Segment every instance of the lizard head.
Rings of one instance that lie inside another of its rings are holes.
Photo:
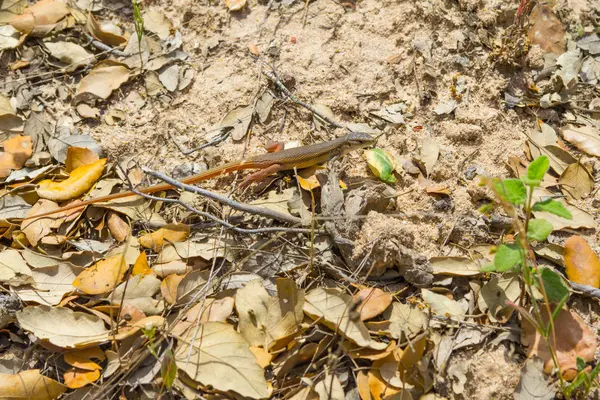
[[[357,132],[350,132],[346,137],[346,141],[349,147],[353,149],[368,147],[376,143],[376,138],[367,133]]]

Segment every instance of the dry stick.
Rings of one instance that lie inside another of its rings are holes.
[[[237,202],[229,198],[213,192],[191,185],[184,184],[161,173],[143,167],[142,170],[150,175],[184,191],[192,192],[227,205],[232,208],[240,211],[258,215],[294,224],[305,224],[302,219],[267,209]],[[282,231],[304,233],[310,233],[311,229],[293,228],[263,228],[253,230],[242,230],[247,232],[252,231],[253,233]],[[233,226],[227,222],[220,220],[212,215],[195,210],[196,212],[218,222],[231,229],[242,229]],[[182,205],[191,211],[195,209],[179,200],[159,198],[154,197],[154,199],[159,201],[176,202]],[[152,199],[153,197],[136,192],[136,193]]]

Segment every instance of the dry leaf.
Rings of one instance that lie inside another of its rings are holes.
[[[21,225],[21,230],[25,235],[30,244],[35,247],[42,238],[52,232],[52,228],[58,227],[55,219],[46,217],[40,217],[42,218],[24,219]],[[50,200],[40,199],[31,209],[26,216],[32,216],[55,210],[59,208],[58,204]]]
[[[91,35],[96,39],[108,45],[113,46],[119,46],[127,41],[125,37],[121,35],[121,33],[116,31],[105,24],[100,24],[90,12],[88,15],[86,26]]]
[[[538,44],[544,53],[551,52],[558,56],[565,52],[566,44],[565,38],[566,32],[561,22],[553,11],[552,8],[542,4],[537,4],[532,10],[529,16],[529,28],[527,34],[531,44]]]
[[[344,400],[345,396],[344,391],[338,378],[334,375],[330,375],[326,373],[324,379],[318,382],[315,386],[315,390],[319,396],[319,400]]]
[[[567,277],[572,281],[577,283],[591,286],[596,288],[600,288],[600,260],[596,254],[591,248],[585,239],[579,236],[572,236],[564,243],[564,260]]]
[[[154,232],[144,235],[138,239],[140,245],[146,248],[151,249],[156,252],[160,252],[167,244],[186,241],[189,236],[190,230],[190,226],[186,224],[168,224]]]
[[[422,295],[423,299],[431,309],[434,314],[458,320],[463,320],[465,316],[465,311],[459,303],[444,296],[422,288]]]
[[[581,151],[593,156],[600,157],[600,132],[595,128],[591,126],[577,126],[570,124],[568,124],[561,129],[564,139],[573,144]]]
[[[10,21],[11,25],[23,33],[29,33],[37,27],[54,24],[56,23],[69,14],[69,8],[62,2],[51,0],[41,0],[32,6],[26,8],[22,14],[17,16]]]
[[[166,40],[171,34],[171,32],[174,28],[172,22],[166,17],[164,13],[157,11],[150,10],[145,12],[142,17],[144,22],[144,29],[151,32],[155,33],[161,40]]]
[[[65,165],[67,172],[71,172],[77,168],[81,166],[93,164],[99,160],[98,154],[92,150],[88,148],[72,146],[67,148],[67,153],[66,158]]]
[[[31,271],[31,276],[33,280],[33,288],[15,288],[15,291],[22,301],[30,302],[34,302],[45,305],[56,305],[60,303],[64,295],[77,289],[71,284],[77,276],[83,269],[80,267],[72,265],[68,263],[59,263],[61,264],[43,267],[37,267]]]
[[[132,271],[132,276],[140,275],[144,275],[155,274],[155,273],[149,266],[146,253],[144,250],[138,256],[133,266]]]
[[[250,346],[249,348],[251,352],[255,355],[257,363],[258,363],[261,368],[266,368],[270,365],[273,358],[273,355],[272,355],[262,348],[260,347],[256,347]]]
[[[95,57],[93,54],[89,53],[82,47],[74,43],[68,42],[45,42],[44,44],[49,51],[51,55],[67,65],[64,71],[70,72],[74,71],[78,68],[90,64],[95,61]]]
[[[59,182],[54,182],[50,180],[44,180],[40,182],[37,191],[38,195],[42,198],[57,201],[69,200],[82,195],[88,191],[96,182],[102,174],[107,159],[101,159],[92,164],[81,166],[72,171],[70,175],[66,180]]]
[[[32,154],[32,140],[30,136],[22,136],[16,135],[2,142],[4,150],[0,155],[0,178],[5,178],[9,176],[12,170],[17,170],[22,168],[26,161]]]
[[[79,274],[72,285],[87,294],[101,294],[109,292],[117,286],[122,280],[125,274],[127,267],[123,255],[116,255],[99,261]]]
[[[479,309],[483,312],[487,313],[491,321],[496,322],[506,322],[510,317],[514,311],[513,307],[507,306],[506,301],[516,302],[521,294],[521,286],[519,277],[514,274],[506,274],[500,277],[494,276],[481,288],[477,303]]]
[[[123,219],[116,213],[112,211],[109,211],[107,219],[107,226],[111,234],[117,242],[124,242],[131,233],[131,229],[128,223]]]
[[[353,301],[357,302],[361,302],[358,308],[361,320],[364,321],[376,317],[385,311],[392,302],[393,299],[391,294],[384,291],[378,288],[366,288],[368,289],[363,289],[353,296]]]
[[[182,261],[174,261],[167,263],[158,265],[154,265],[151,269],[158,277],[163,278],[169,275],[173,274],[182,275],[182,276],[192,271],[192,267],[188,265]]]
[[[270,391],[264,376],[264,371],[257,363],[256,358],[249,348],[248,342],[230,325],[217,322],[207,322],[200,325],[198,330],[188,330],[186,334],[178,344],[175,350],[175,359],[178,367],[186,373],[189,377],[205,386],[211,386],[218,391],[233,391],[245,397],[256,399],[262,399],[270,396]]]
[[[454,276],[471,276],[481,274],[480,267],[471,258],[465,257],[430,257],[430,263],[433,274],[438,274]]]
[[[577,163],[569,165],[561,175],[558,182],[561,186],[561,189],[569,198],[579,200],[589,195],[593,189],[593,178],[587,169],[581,164],[578,161]]]
[[[166,246],[160,253],[156,261],[156,264],[162,264],[183,259],[199,257],[205,260],[211,260],[212,258],[223,257],[225,254],[224,244],[212,240],[204,242],[197,242],[189,241],[174,243],[174,245]]]
[[[42,305],[26,307],[16,313],[17,320],[21,328],[32,332],[37,338],[47,340],[52,344],[59,347],[66,348],[84,347],[84,343],[89,347],[107,341],[109,332],[105,329],[104,322],[98,317],[94,315],[81,312],[76,312],[64,307],[52,307]]]
[[[557,360],[564,378],[568,380],[573,380],[577,373],[576,361],[578,356],[586,362],[593,361],[597,345],[596,333],[590,329],[582,318],[574,312],[562,309],[554,321],[555,337],[551,334],[548,339],[556,351]],[[554,368],[554,363],[547,343],[533,326],[524,317],[521,321],[522,330],[521,339],[523,345],[528,346],[527,357],[538,356],[544,361],[544,372],[550,374]],[[546,309],[542,307],[542,317],[545,326],[548,322],[548,317]]]
[[[76,93],[76,97],[84,93],[90,93],[102,99],[107,99],[113,91],[117,89],[130,78],[130,71],[127,66],[118,62],[110,60],[104,60],[96,65],[79,83]]]
[[[420,160],[425,167],[425,171],[427,176],[429,176],[435,165],[439,156],[440,152],[439,146],[434,138],[430,137],[423,138],[420,154]]]
[[[278,340],[289,336],[297,331],[304,317],[302,310],[304,303],[304,291],[299,289],[291,279],[277,279],[278,297],[270,297],[264,286],[262,280],[252,280],[243,288],[238,290],[235,297],[236,309],[240,319],[238,328],[240,332],[249,343],[254,346],[262,346],[268,350]]]
[[[368,384],[373,400],[379,400],[391,398],[395,395],[401,392],[402,390],[389,385],[387,383],[381,376],[380,371],[373,369],[368,372]]]
[[[241,9],[245,6],[246,2],[246,0],[225,0],[225,4],[227,8],[231,11],[237,11]]]
[[[567,228],[579,229],[581,228],[596,229],[597,224],[593,216],[587,212],[568,203],[563,199],[559,198],[555,198],[555,194],[543,188],[535,188],[533,195],[533,202],[543,201],[549,198],[551,198],[563,204],[566,209],[572,214],[573,219],[565,219],[549,212],[541,211],[533,211],[534,217],[545,219],[551,223],[555,231]]]
[[[112,304],[129,304],[140,310],[147,315],[155,315],[159,314],[164,310],[164,306],[163,302],[152,298],[160,290],[161,281],[153,275],[137,275],[122,283],[108,296]]]
[[[64,380],[66,386],[71,389],[75,389],[83,387],[98,380],[100,376],[100,371],[98,370],[89,371],[75,368],[72,368],[63,374]]]
[[[95,359],[103,362],[106,358],[104,351],[98,347],[91,347],[91,348],[79,350],[64,352],[64,358],[65,362],[70,365],[77,368],[90,371],[100,370],[103,368],[91,359]]]
[[[191,327],[195,327],[198,323],[211,322],[225,322],[230,317],[234,307],[235,302],[233,297],[226,297],[219,299],[207,298],[197,304],[186,312],[185,316],[175,326],[172,331],[174,335],[183,335],[185,331]]]
[[[32,272],[23,259],[21,255],[17,250],[11,249],[6,249],[0,252],[0,283],[7,283],[11,285],[16,286],[32,282],[31,275],[32,277]]]
[[[9,400],[52,400],[56,399],[62,394],[67,391],[67,387],[52,379],[45,376],[41,375],[39,369],[21,371],[19,374],[0,374],[0,398]]]
[[[359,317],[351,318],[350,314],[352,299],[349,295],[343,293],[336,289],[316,288],[305,295],[304,311],[308,316],[331,329],[342,334],[353,341],[360,346],[372,348],[376,350],[382,350],[386,348],[386,344],[372,340],[366,327]]]
[[[414,306],[397,302],[394,302],[391,309],[388,309],[384,315],[390,322],[389,329],[391,336],[396,339],[402,340],[411,339],[425,329],[428,323],[428,316],[421,310]]]
[[[219,125],[222,128],[233,128],[231,135],[234,141],[241,140],[246,134],[250,125],[254,111],[254,107],[250,106],[239,106],[234,109],[227,114],[221,121]]]

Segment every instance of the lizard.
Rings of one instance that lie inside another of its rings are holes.
[[[376,140],[369,134],[357,132],[351,132],[346,135],[326,142],[292,148],[263,154],[227,163],[207,170],[201,173],[181,179],[180,182],[186,184],[194,184],[201,181],[215,178],[236,171],[251,169],[260,170],[247,176],[240,187],[248,186],[252,181],[259,181],[270,175],[282,171],[305,168],[324,163],[334,158],[340,157],[355,149],[364,148],[374,144]],[[54,210],[27,217],[26,219],[30,220],[85,207],[89,205],[138,195],[138,193],[147,194],[173,189],[172,185],[164,183],[138,189],[137,193],[133,191],[127,191],[99,197],[61,207]]]

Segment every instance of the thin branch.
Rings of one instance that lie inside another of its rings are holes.
[[[144,172],[173,186],[182,190],[198,194],[202,196],[224,204],[236,210],[266,217],[293,224],[302,225],[306,223],[302,219],[288,215],[264,208],[237,202],[227,197],[192,185],[184,184],[161,173],[144,168],[142,168]],[[211,219],[216,222],[220,223],[229,228],[239,230],[244,233],[256,233],[282,231],[305,233],[310,233],[311,229],[289,228],[264,228],[252,230],[242,230],[210,214],[199,211],[179,200],[160,198],[143,194],[134,190],[135,193],[151,199],[180,204],[190,211]]]

